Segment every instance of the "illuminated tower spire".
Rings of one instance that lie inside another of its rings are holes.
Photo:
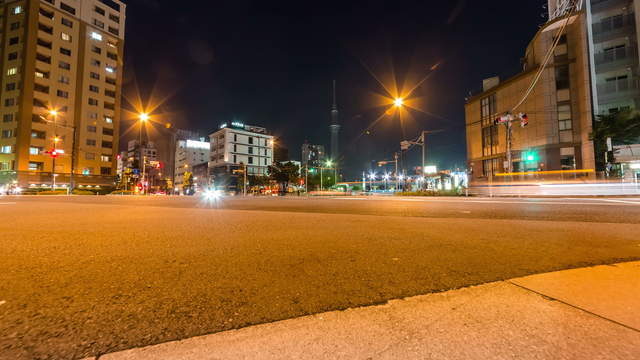
[[[340,127],[339,122],[337,105],[336,98],[336,82],[337,81],[333,80],[333,89],[332,93],[333,99],[333,104],[331,108],[331,118],[330,131],[331,137],[330,152],[331,160],[338,164],[339,158],[339,133]]]

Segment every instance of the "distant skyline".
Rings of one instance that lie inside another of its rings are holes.
[[[546,1],[495,1],[491,3],[471,1],[408,1],[401,4],[390,1],[323,2],[312,6],[298,2],[237,1],[232,3],[196,1],[187,6],[176,6],[176,2],[157,0],[128,1],[127,16],[128,22],[125,58],[125,96],[132,99],[136,80],[143,98],[154,92],[154,98],[168,98],[159,111],[177,127],[212,132],[222,122],[234,120],[266,127],[287,146],[292,159],[299,160],[301,146],[305,141],[330,146],[331,82],[336,79],[341,128],[340,151],[344,158],[345,174],[349,179],[357,178],[373,161],[391,158],[403,139],[416,138],[422,129],[445,129],[428,139],[428,162],[444,168],[465,166],[464,102],[470,91],[479,92],[482,79],[498,75],[504,78],[519,71],[521,58],[528,43],[545,20],[542,6]],[[387,87],[392,86],[394,73],[399,87],[407,89],[430,72],[429,78],[413,93],[421,98],[420,106],[427,114],[412,110],[413,120],[400,124],[397,118],[384,117],[367,134],[361,135],[384,110],[375,106],[384,90],[377,78]],[[407,153],[405,165],[418,165],[420,155],[417,149]],[[124,130],[132,125],[123,121]]]

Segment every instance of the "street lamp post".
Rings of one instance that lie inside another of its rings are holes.
[[[142,143],[142,138],[143,126],[145,122],[149,120],[149,115],[146,113],[139,113],[139,124],[140,122],[139,131],[139,162],[141,173],[141,177],[142,191],[143,195],[146,194],[145,176],[146,174],[146,160],[144,159]]]
[[[49,114],[53,116],[54,133],[53,144],[53,151],[55,152],[57,147],[57,143],[59,139],[57,135],[57,111],[53,110],[49,110]],[[56,181],[56,175],[55,171],[56,163],[56,156],[52,156],[52,191],[55,191]]]

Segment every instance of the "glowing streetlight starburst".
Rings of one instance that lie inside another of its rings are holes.
[[[396,98],[394,101],[394,106],[398,107],[402,107],[404,103],[403,99],[401,98]]]

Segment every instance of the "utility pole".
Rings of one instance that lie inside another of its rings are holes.
[[[321,188],[320,190],[322,193],[323,189],[323,168],[324,167],[320,166],[320,173],[321,177],[320,182]]]
[[[494,124],[504,124],[506,129],[506,163],[504,167],[507,173],[513,173],[512,148],[512,129],[514,121],[519,121],[522,128],[526,127],[528,124],[528,116],[524,113],[520,113],[515,117],[510,113],[508,112],[494,120]]]
[[[72,128],[73,130],[72,132],[73,136],[72,140],[71,157],[71,166],[70,179],[69,190],[68,195],[72,195],[74,187],[75,187],[74,178],[75,165],[76,149],[75,149],[77,130],[76,132],[76,127],[75,124]]]
[[[247,193],[246,189],[247,185],[247,165],[245,164],[244,163],[243,181],[244,181],[243,190],[244,195],[246,198]]]

